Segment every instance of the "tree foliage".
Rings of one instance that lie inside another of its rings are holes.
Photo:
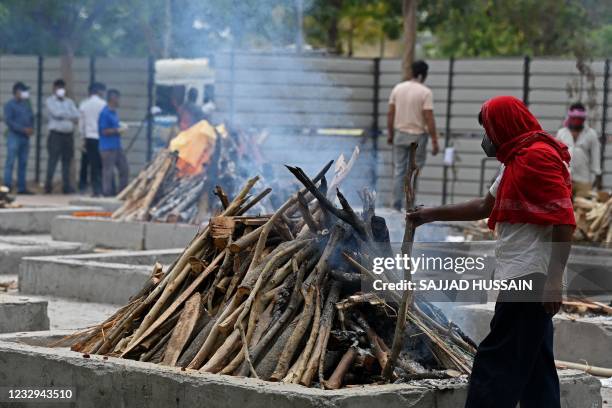
[[[297,3],[303,1],[305,42],[315,48],[321,48],[333,53],[352,55],[360,44],[381,44],[388,40],[397,40],[402,34],[401,1],[394,0],[47,0],[4,0],[0,4],[0,53],[52,54],[73,53],[84,55],[179,56],[190,57],[205,55],[220,49],[236,48],[285,49],[295,45],[298,30]],[[598,0],[419,0],[419,42],[428,56],[456,56],[563,55],[585,47],[596,56],[609,56],[612,48],[612,2]]]
[[[423,2],[421,13],[422,28],[433,32],[434,41],[426,47],[430,55],[449,56],[505,56],[529,54],[534,55],[564,55],[572,53],[577,47],[583,47],[592,30],[600,24],[587,13],[589,0],[451,0],[429,0]],[[598,5],[609,11],[612,7],[608,1],[608,6]]]

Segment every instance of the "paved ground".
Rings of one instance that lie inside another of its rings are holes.
[[[69,204],[69,201],[79,197],[79,195],[65,195],[53,194],[49,195],[45,194],[37,194],[33,195],[17,195],[16,199],[16,203],[26,206],[64,206]]]

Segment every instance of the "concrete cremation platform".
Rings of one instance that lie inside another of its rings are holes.
[[[599,316],[595,317],[581,317],[560,313],[553,318],[555,330],[554,338],[555,357],[560,360],[582,363],[604,367],[612,367],[612,317]],[[478,344],[489,333],[489,325],[494,312],[494,302],[486,304],[478,304],[447,307],[442,306],[448,318],[454,322],[469,336]]]
[[[73,199],[69,201],[69,204],[75,206],[88,206],[99,207],[104,211],[113,212],[119,208],[124,202],[113,197],[94,197],[82,196]]]
[[[40,331],[49,329],[49,319],[47,313],[47,302],[45,301],[23,296],[19,296],[0,294],[0,333],[9,333],[25,331]]]
[[[146,279],[150,276],[153,264],[158,261],[164,265],[170,264],[183,249],[170,249],[168,250],[134,251],[116,251],[105,253],[36,257],[29,257],[23,258],[19,270],[19,292],[26,294],[41,294],[101,303],[126,304],[129,298],[141,289]]]
[[[224,408],[228,407],[257,408],[265,407],[286,408],[317,407],[350,408],[455,408],[464,404],[468,387],[464,378],[447,381],[421,381],[410,384],[380,385],[328,390],[276,383],[265,382],[260,380],[189,371],[153,364],[109,357],[106,361],[100,356],[84,356],[64,348],[50,348],[41,346],[60,338],[47,332],[22,335],[0,336],[0,383],[13,386],[59,387],[64,386],[75,387],[77,406],[82,408],[131,407],[190,407]],[[595,377],[573,370],[560,370],[562,408],[601,408],[600,383]],[[31,405],[24,404],[18,406],[27,408]],[[41,406],[32,402],[31,407]]]
[[[72,241],[88,243],[100,247],[142,250],[186,247],[198,231],[198,226],[189,224],[163,223],[113,220],[108,218],[92,217],[82,217],[62,216],[54,219],[51,231],[53,239],[65,241]]]
[[[0,266],[0,274],[17,274],[22,257],[83,253],[92,250],[92,245],[74,242],[53,241],[49,235],[38,235],[12,236],[0,236]]]
[[[58,206],[50,207],[28,207],[4,209],[0,209],[0,234],[32,234],[49,233],[51,230],[51,223],[54,218],[61,215],[69,215],[79,211],[101,211],[100,207],[78,206]]]

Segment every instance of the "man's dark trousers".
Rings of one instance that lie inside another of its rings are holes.
[[[90,172],[90,178],[93,195],[97,196],[102,194],[102,163],[99,148],[99,142],[97,139],[87,138],[85,140],[85,155],[86,155]]]
[[[466,408],[515,408],[520,401],[521,408],[560,408],[560,397],[559,382],[554,362],[553,347],[553,326],[551,316],[545,312],[541,302],[512,302],[510,297],[501,294],[496,304],[494,317],[491,322],[491,331],[479,346],[471,375]],[[534,279],[534,286],[542,286],[544,274],[533,274],[520,279]]]
[[[49,193],[52,191],[53,182],[53,178],[58,161],[61,159],[62,167],[62,177],[63,193],[70,193],[74,191],[70,183],[70,168],[74,153],[74,146],[73,133],[66,133],[58,132],[51,130],[47,142],[48,158],[48,162],[45,187],[45,191]]]
[[[79,193],[85,193],[87,189],[88,183],[89,162],[88,155],[85,146],[81,151],[80,173],[79,174]]]

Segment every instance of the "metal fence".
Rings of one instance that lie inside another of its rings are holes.
[[[242,127],[267,128],[270,133],[263,146],[264,153],[281,179],[290,177],[281,164],[292,163],[314,172],[326,161],[343,152],[348,157],[356,144],[362,149],[361,157],[345,188],[353,191],[365,186],[376,189],[381,203],[388,203],[391,189],[391,150],[385,139],[387,103],[391,89],[401,79],[401,61],[394,59],[371,59],[243,53],[221,53],[211,57],[216,76],[215,84],[216,118]],[[579,72],[573,59],[515,58],[429,60],[430,74],[426,83],[434,91],[434,110],[438,128],[446,146],[454,146],[458,159],[453,167],[444,166],[441,155],[430,157],[421,175],[419,201],[429,203],[460,200],[478,195],[498,168],[494,161],[483,161],[479,145],[481,132],[476,116],[483,101],[495,95],[513,95],[527,102],[546,130],[553,132],[560,127],[568,105],[579,99],[591,101],[590,123],[601,135],[605,146],[611,119],[608,111],[610,66],[608,59],[586,63],[587,71]],[[145,58],[76,58],[74,62],[75,100],[85,97],[87,85],[95,78],[123,91],[121,118],[132,125],[130,139],[138,133],[135,143],[128,155],[132,175],[136,174],[151,154],[151,124],[147,113],[155,98],[153,60]],[[32,85],[34,109],[38,119],[35,145],[30,160],[29,177],[39,181],[46,167],[44,96],[50,94],[52,81],[59,76],[59,58],[0,55],[0,104],[9,99],[12,82],[22,79]],[[612,151],[602,149],[605,166],[604,186],[612,186]],[[0,151],[0,165],[6,152],[3,147]],[[345,129],[361,130],[355,134]]]
[[[150,133],[147,118],[148,106],[153,103],[153,81],[154,73],[151,62],[145,58],[103,58],[99,57],[79,58],[73,60],[73,98],[77,104],[87,96],[88,85],[95,80],[105,82],[108,87],[120,89],[122,93],[121,119],[131,126],[127,136],[128,140],[137,135],[137,139],[128,156],[131,176],[137,174],[150,153],[147,137]],[[31,103],[36,118],[35,133],[31,142],[28,170],[28,179],[38,182],[44,181],[47,162],[47,150],[46,146],[47,130],[45,99],[51,94],[53,81],[60,77],[60,59],[56,57],[30,56],[0,55],[0,105],[4,105],[12,96],[12,87],[14,82],[23,81],[30,87]],[[1,137],[0,166],[3,168],[6,155],[5,138]],[[75,161],[78,167],[80,143],[75,143]],[[4,134],[4,120],[0,124],[0,134]],[[0,109],[0,119],[3,119],[3,113]],[[60,172],[56,170],[56,180]]]
[[[394,59],[368,59],[250,54],[216,54],[215,59],[217,97],[220,115],[235,123],[269,127],[272,133],[282,135],[269,144],[274,153],[270,159],[282,171],[280,164],[284,161],[304,162],[313,172],[323,157],[330,158],[334,152],[347,153],[348,147],[360,142],[364,152],[363,166],[351,188],[367,184],[370,179],[383,203],[388,203],[392,182],[391,166],[392,160],[391,149],[386,143],[386,118],[388,98],[392,88],[401,78],[401,61]],[[610,66],[608,60],[594,61],[586,64],[586,72],[579,72],[574,61],[569,59],[524,57],[519,58],[462,59],[429,60],[430,73],[426,83],[434,92],[434,111],[438,128],[444,139],[444,145],[456,147],[457,161],[453,167],[444,166],[441,155],[430,157],[420,179],[419,200],[428,204],[465,199],[477,195],[497,171],[496,161],[484,161],[480,146],[482,131],[476,120],[481,104],[494,95],[512,95],[525,100],[545,129],[554,134],[561,126],[568,106],[576,100],[591,101],[590,123],[600,134],[605,145],[610,122],[608,111]],[[365,130],[365,138],[330,137],[319,133],[321,128],[356,128]],[[612,166],[607,164],[603,185],[612,186]],[[602,158],[612,164],[612,154],[602,149]],[[311,152],[309,160],[304,157],[305,150]]]

